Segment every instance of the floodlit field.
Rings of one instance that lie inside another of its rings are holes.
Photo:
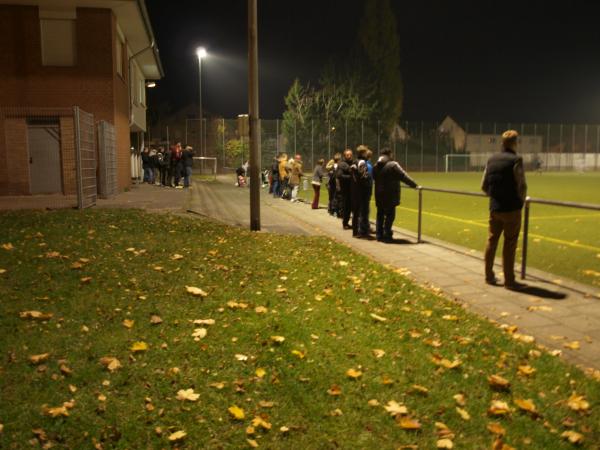
[[[530,215],[528,266],[540,269],[588,284],[600,287],[600,212],[533,204]],[[423,192],[423,218],[422,231],[423,235],[482,251],[484,247],[487,233],[488,199],[433,192]],[[600,204],[600,173],[527,173],[528,195],[534,198]],[[422,186],[480,192],[481,173],[412,173],[413,178]],[[402,189],[402,204],[398,207],[395,225],[413,231],[417,231],[418,196],[416,190]],[[375,218],[375,207],[373,198],[371,216]],[[326,204],[327,195],[326,191],[321,203]],[[518,250],[520,259],[522,239]]]

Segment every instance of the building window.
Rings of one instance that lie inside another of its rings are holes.
[[[40,18],[42,66],[74,66],[76,62],[76,40],[75,19],[68,19]]]

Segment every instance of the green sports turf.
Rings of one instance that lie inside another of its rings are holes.
[[[528,267],[533,267],[556,274],[557,278],[566,277],[600,288],[600,212],[570,208],[531,204]],[[488,199],[424,191],[423,196],[423,218],[422,231],[423,235],[482,251],[485,245],[487,233]],[[600,173],[527,173],[528,195],[535,198],[596,204],[600,204]],[[412,173],[413,178],[422,186],[480,192],[481,173]],[[402,201],[397,210],[395,225],[416,232],[417,224],[418,195],[415,190],[402,188]],[[375,217],[375,207],[373,198],[370,216]],[[518,255],[520,260],[522,239],[519,240]],[[327,192],[320,203],[327,204]]]

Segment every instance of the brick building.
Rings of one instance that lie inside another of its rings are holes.
[[[0,195],[73,194],[74,180],[72,139],[74,124],[73,105],[93,115],[94,123],[104,121],[113,125],[116,147],[116,178],[118,189],[122,190],[131,184],[131,133],[143,133],[146,129],[146,81],[161,79],[163,72],[144,0],[0,0],[0,108],[6,113],[0,114]]]

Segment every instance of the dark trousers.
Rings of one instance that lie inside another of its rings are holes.
[[[505,284],[510,284],[515,282],[514,266],[515,256],[521,224],[521,210],[507,212],[491,212],[489,220],[489,231],[487,243],[485,251],[485,273],[486,279],[493,279],[494,275],[493,268],[496,251],[500,237],[504,232],[503,257],[503,268]]]
[[[339,205],[341,209],[342,223],[344,227],[349,226],[349,222],[352,211],[352,198],[351,194],[350,189],[346,190],[341,190],[341,204]]]
[[[369,188],[360,188],[357,192],[356,219],[356,221],[353,216],[353,230],[359,235],[365,236],[369,234],[370,228],[369,218],[371,193],[373,189]],[[356,229],[355,226],[355,221],[356,223]]]
[[[327,185],[328,193],[328,213],[332,215],[337,215],[338,211],[336,199],[336,190],[335,181],[332,177]]]
[[[318,209],[319,205],[320,189],[321,186],[319,185],[312,184],[313,189],[314,191],[314,195],[312,205],[311,204],[312,209]]]
[[[179,163],[175,165],[174,175],[175,181],[175,186],[178,186],[180,181],[183,176],[183,164],[181,163]]]
[[[396,207],[386,208],[381,208],[377,207],[376,230],[376,237],[378,240],[387,239],[391,239],[393,234],[392,228],[395,218],[396,211]]]
[[[168,171],[166,167],[161,167],[159,168],[160,174],[160,182],[163,186],[167,184],[167,177]]]
[[[279,177],[275,177],[273,178],[272,193],[274,197],[279,197],[281,196],[281,192],[280,188],[281,186],[280,184]]]

